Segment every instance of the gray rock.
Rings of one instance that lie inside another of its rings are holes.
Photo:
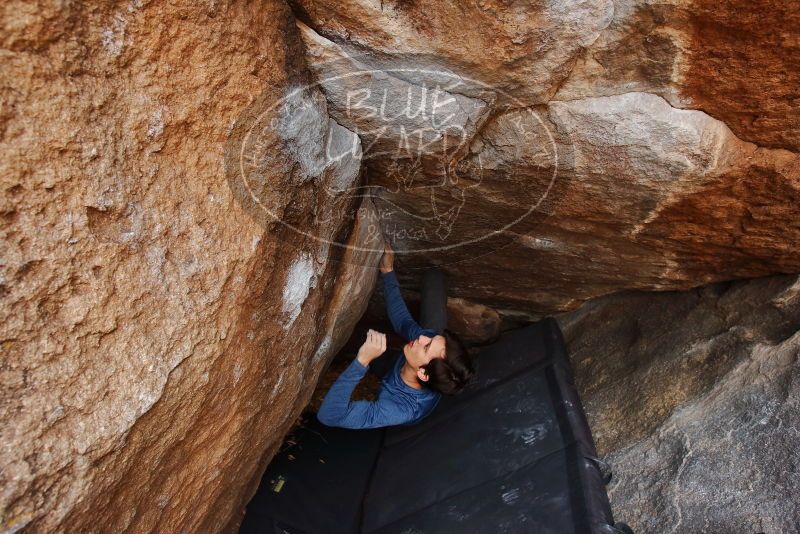
[[[800,277],[779,276],[679,293],[620,295],[601,299],[559,318],[568,342],[576,378],[600,453],[614,467],[614,479],[608,488],[615,516],[640,532],[797,532],[800,518],[797,496],[800,492],[800,361]]]

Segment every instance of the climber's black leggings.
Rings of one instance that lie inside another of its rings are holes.
[[[441,334],[447,325],[447,312],[446,308],[447,298],[447,294],[446,279],[443,271],[438,268],[430,268],[423,273],[421,287],[420,326],[434,330]]]
[[[433,330],[440,333],[447,327],[447,313],[446,309],[447,295],[446,279],[443,271],[438,268],[430,268],[423,273],[421,283],[420,319],[419,324],[424,328]],[[397,358],[403,357],[402,351],[389,349],[381,356],[372,361],[369,366],[371,372],[381,378],[391,369]]]

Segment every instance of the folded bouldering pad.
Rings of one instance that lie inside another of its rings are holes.
[[[443,398],[432,414],[418,424],[371,430],[349,430],[324,427],[312,415],[270,464],[248,509],[240,532],[337,533],[382,533],[515,532],[555,533],[616,532],[610,526],[614,523],[592,437],[573,380],[561,333],[555,320],[548,319],[503,334],[497,342],[480,350],[475,377],[461,395]]]

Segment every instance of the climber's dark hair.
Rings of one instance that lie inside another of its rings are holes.
[[[445,338],[445,358],[433,358],[429,363],[419,367],[424,370],[430,379],[426,382],[421,383],[445,395],[453,395],[459,393],[474,374],[474,368],[472,359],[461,339],[449,330],[444,329],[442,334]]]

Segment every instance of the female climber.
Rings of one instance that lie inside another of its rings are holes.
[[[379,267],[384,288],[384,296],[390,321],[396,332],[408,340],[401,351],[386,350],[386,335],[373,330],[368,331],[366,340],[359,350],[356,358],[338,378],[327,393],[317,414],[319,421],[326,425],[348,428],[370,428],[415,423],[430,414],[443,394],[452,395],[461,391],[473,374],[473,365],[462,341],[446,328],[446,292],[444,274],[439,268],[429,269],[423,274],[421,296],[421,326],[412,318],[401,295],[399,283],[393,270],[394,252],[387,241]],[[377,401],[350,401],[351,394],[368,369],[382,379]]]

